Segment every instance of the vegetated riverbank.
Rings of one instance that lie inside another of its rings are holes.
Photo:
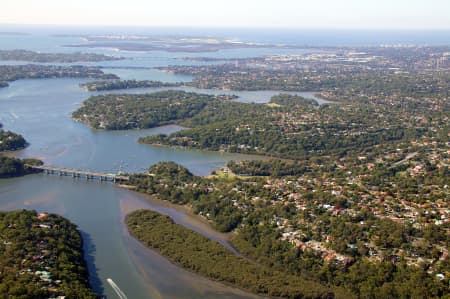
[[[82,106],[72,114],[73,118],[81,121],[96,129],[116,130],[139,129],[151,128],[171,124],[175,124],[184,120],[189,119],[199,114],[206,107],[235,98],[234,96],[218,95],[220,96],[201,94],[181,91],[169,90],[154,93],[144,94],[115,94],[94,96],[83,102]]]
[[[404,127],[398,125],[398,119],[394,112],[389,114],[386,106],[384,116],[388,116],[386,122],[392,124],[388,128],[369,116],[381,109],[377,107],[367,108],[367,104],[353,103],[344,105],[319,105],[317,101],[287,94],[273,96],[269,103],[261,104],[236,102],[225,96],[215,96],[179,91],[163,91],[150,94],[112,94],[92,97],[83,102],[83,106],[73,113],[73,117],[97,129],[118,130],[154,127],[169,124],[177,124],[187,128],[168,135],[162,134],[140,137],[139,142],[154,145],[166,145],[175,147],[267,156],[288,159],[302,160],[311,156],[346,155],[350,152],[357,152],[381,144],[392,143],[407,137],[417,138],[423,135],[424,131],[421,127]]]
[[[187,269],[212,279],[263,295],[286,298],[351,298],[351,295],[340,289],[333,289],[308,280],[302,277],[285,274],[260,265],[254,264],[241,257],[235,255],[217,243],[174,223],[170,218],[149,210],[138,210],[128,215],[126,221],[131,234],[147,246],[156,250],[161,254],[167,257],[173,262]]]
[[[42,161],[35,159],[24,159],[22,160],[17,158],[2,156],[0,156],[0,178],[8,178],[22,176],[29,174],[41,172],[40,170],[32,169],[27,165],[42,165],[43,163]]]
[[[61,216],[46,213],[38,214],[34,211],[18,210],[19,211],[0,212],[0,234],[2,242],[0,244],[0,298],[78,298],[89,299],[100,298],[89,287],[87,266],[83,256],[83,240],[75,225]]]
[[[178,87],[183,85],[180,82],[176,83],[170,83],[158,81],[148,80],[140,80],[142,81],[134,80],[111,80],[109,81],[97,81],[80,84],[80,87],[84,88],[85,90],[93,92],[98,91],[118,90],[122,89],[145,88],[150,88],[171,87]]]
[[[374,260],[366,257],[371,254],[346,245],[352,241],[346,241],[342,247],[326,247],[314,239],[319,239],[323,235],[314,235],[317,230],[327,231],[329,235],[341,236],[341,232],[351,226],[352,221],[359,223],[364,219],[363,227],[357,237],[373,243],[381,254],[395,246],[400,247],[410,243],[410,239],[421,232],[407,231],[403,226],[388,219],[380,219],[370,215],[357,214],[354,219],[345,215],[334,216],[325,210],[320,217],[303,219],[304,214],[297,212],[291,198],[296,195],[290,190],[301,189],[301,198],[317,213],[324,200],[330,200],[324,193],[315,199],[316,190],[310,187],[306,190],[304,186],[315,182],[311,178],[297,182],[293,181],[292,175],[322,177],[323,170],[311,168],[315,161],[310,161],[310,165],[304,165],[298,170],[290,164],[278,163],[271,169],[264,163],[234,165],[245,173],[253,172],[260,175],[243,177],[222,174],[205,177],[194,176],[185,168],[172,162],[163,162],[153,165],[146,173],[131,175],[129,183],[137,187],[137,191],[152,195],[175,204],[191,206],[194,212],[209,220],[214,228],[223,232],[235,232],[231,243],[245,256],[265,266],[288,275],[305,277],[322,284],[345,287],[360,298],[366,298],[373,294],[378,298],[385,298],[386,294],[407,294],[404,298],[439,298],[446,294],[446,284],[427,274],[425,270],[405,262],[394,264],[389,260]],[[444,230],[430,234],[425,231],[423,240],[446,240]],[[433,264],[444,271],[446,266],[441,260]],[[267,174],[272,177],[260,177]],[[438,252],[433,255],[440,257]]]
[[[172,203],[166,200],[161,199],[156,196],[137,191],[135,186],[130,192],[134,193],[138,197],[143,197],[145,201],[145,204],[128,200],[122,202],[121,213],[121,219],[125,219],[127,214],[139,209],[149,209],[172,218],[177,223],[207,238],[218,242],[236,255],[241,256],[243,255],[234,247],[231,241],[235,234],[234,232],[220,232],[215,229],[213,223],[206,216],[195,213],[193,206],[188,204],[182,205]],[[117,185],[120,187],[130,190],[126,185]],[[124,227],[126,226],[124,222]]]
[[[222,150],[218,150],[195,148],[187,146],[177,145],[172,145],[157,143],[148,143],[143,140],[147,137],[138,138],[137,143],[158,148],[163,148],[174,149],[184,151],[206,153],[210,153],[233,154],[237,154],[245,159],[242,161],[260,161],[264,162],[279,161],[291,162],[293,163],[297,161],[293,159],[283,158],[279,158],[275,156],[271,156],[263,154],[255,153],[249,154],[251,153],[230,153],[226,151]],[[188,130],[190,128],[179,126],[181,127],[180,131],[184,130]],[[227,165],[231,162],[237,163],[233,160],[228,160]],[[208,176],[212,174],[208,173],[203,176]],[[218,168],[213,169],[215,172]]]

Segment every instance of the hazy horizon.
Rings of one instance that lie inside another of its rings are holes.
[[[281,31],[329,31],[336,31],[341,32],[345,31],[362,32],[371,32],[369,31],[378,32],[449,32],[450,28],[369,28],[347,27],[338,28],[332,27],[275,27],[253,26],[217,26],[205,25],[193,26],[171,25],[128,25],[106,24],[59,24],[53,23],[44,24],[22,23],[0,23],[0,31],[2,27],[19,27],[28,28],[32,27],[43,28],[121,28],[153,29],[185,29],[189,30],[194,29],[234,30],[244,29],[245,30],[260,30]]]
[[[328,29],[397,30],[450,30],[450,2],[445,0],[431,0],[426,2],[419,0],[400,0],[396,1],[382,0],[374,2],[351,0],[321,0],[305,3],[300,1],[286,0],[211,1],[201,0],[184,1],[180,0],[168,0],[155,4],[144,0],[114,1],[99,0],[95,1],[81,0],[69,3],[55,0],[34,1],[30,0],[16,0],[3,3],[0,18],[3,25],[25,24],[30,25],[97,26],[146,27],[172,27],[243,28],[268,28],[312,30]]]
[[[33,35],[37,37],[65,35],[72,36],[117,35],[129,35],[177,37],[219,38],[245,42],[310,46],[415,46],[450,46],[450,29],[442,29],[438,30],[430,29],[370,29],[318,28],[314,29],[286,28],[273,28],[251,27],[244,28],[230,27],[203,27],[159,26],[79,25],[64,25],[0,24],[0,35],[10,34]],[[20,41],[26,42],[24,38],[15,35],[10,37],[11,44],[4,44],[3,48],[13,49],[20,48]]]

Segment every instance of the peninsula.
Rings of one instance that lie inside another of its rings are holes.
[[[448,244],[447,224],[435,225],[436,221],[441,221],[439,212],[445,204],[440,198],[448,198],[449,192],[442,184],[448,183],[448,169],[433,168],[440,160],[427,161],[430,165],[426,179],[430,180],[427,186],[418,187],[426,175],[414,172],[421,160],[438,154],[424,152],[415,158],[396,164],[398,152],[393,148],[379,149],[362,160],[361,156],[316,158],[299,162],[268,161],[245,162],[238,167],[244,173],[265,167],[275,171],[262,175],[238,175],[226,169],[207,177],[194,176],[185,168],[172,162],[161,162],[149,168],[145,173],[132,175],[128,184],[135,186],[136,190],[176,204],[187,205],[196,213],[207,219],[218,231],[233,232],[232,243],[243,255],[258,264],[253,264],[234,256],[219,245],[173,223],[165,217],[149,211],[135,212],[128,217],[129,228],[134,236],[181,266],[205,276],[256,292],[278,297],[296,298],[306,289],[295,286],[315,283],[314,292],[310,299],[324,291],[323,285],[332,285],[331,292],[343,288],[358,298],[379,297],[432,298],[439,298],[448,293],[448,285],[442,277],[450,268],[447,260]],[[372,168],[371,164],[385,155],[387,149],[391,158]],[[418,206],[423,206],[429,216],[414,216]],[[281,293],[276,276],[289,283]],[[271,283],[261,284],[257,280],[270,277]],[[236,163],[230,163],[230,168],[237,169]],[[289,168],[297,170],[294,177]],[[241,266],[228,267],[235,263]],[[394,200],[401,196],[401,201]],[[443,163],[449,162],[447,157]]]
[[[43,65],[29,64],[27,65],[0,65],[0,87],[7,87],[9,82],[21,79],[63,78],[82,78],[105,79],[119,79],[115,74],[105,74],[99,67],[77,66],[59,66]]]
[[[116,90],[121,89],[144,88],[148,88],[171,87],[177,87],[182,86],[182,83],[168,83],[159,81],[145,80],[110,80],[106,81],[97,81],[84,83],[79,86],[85,89],[85,90],[93,92],[98,91]]]
[[[327,298],[354,298],[350,293],[338,288],[330,288],[300,276],[289,275],[249,261],[241,257],[236,256],[221,245],[183,227],[175,223],[168,217],[149,210],[139,210],[127,216],[127,224],[131,234],[146,245],[156,250],[178,265],[209,278],[247,290],[251,292],[278,298],[308,298],[312,299]]]
[[[10,298],[78,298],[91,299],[100,298],[89,287],[87,267],[83,257],[82,238],[75,225],[62,217],[57,215],[45,213],[38,214],[34,211],[19,210],[8,212],[0,212],[0,293]]]
[[[63,63],[86,62],[95,62],[117,60],[121,60],[125,58],[121,57],[107,55],[91,53],[84,53],[80,52],[70,53],[44,53],[25,50],[0,50],[0,60],[5,61],[21,61],[43,63]]]
[[[0,178],[7,178],[23,176],[29,174],[40,172],[39,170],[33,169],[27,165],[42,165],[43,163],[42,161],[35,159],[21,159],[8,157],[0,155]]]
[[[184,92],[180,91],[169,90],[155,93],[134,95],[135,94],[115,94],[94,96],[83,102],[82,107],[72,113],[73,118],[88,124],[92,127],[97,129],[116,130],[150,128],[167,124],[176,123],[193,117],[197,115],[206,107],[227,101],[234,98],[234,96],[221,95],[217,96]]]
[[[14,133],[10,131],[6,131],[2,129],[3,126],[0,122],[0,152],[5,151],[10,151],[22,149],[26,147],[27,143],[23,136],[19,134]]]

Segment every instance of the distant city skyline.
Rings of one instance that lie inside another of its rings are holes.
[[[113,0],[83,0],[73,1],[49,0],[4,0],[0,12],[0,24],[46,24],[65,25],[140,26],[177,27],[181,26],[198,27],[248,27],[320,29],[397,29],[426,30],[437,29],[446,30],[450,29],[450,1],[446,0],[380,0],[376,1],[360,0],[321,0],[309,1],[287,0],[230,0],[226,1],[202,0],[172,0],[156,1],[134,0],[123,1]]]

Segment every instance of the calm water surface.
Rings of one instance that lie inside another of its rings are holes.
[[[33,209],[61,214],[76,223],[83,235],[91,283],[95,290],[112,298],[118,298],[105,280],[111,277],[130,299],[153,298],[255,298],[256,296],[213,282],[178,268],[156,253],[146,248],[129,236],[123,223],[125,214],[139,208],[149,208],[170,216],[177,222],[231,248],[225,235],[216,232],[201,219],[186,212],[183,208],[146,197],[140,194],[116,187],[112,184],[39,174],[20,178],[0,180],[0,210]],[[11,83],[11,87],[0,89],[0,120],[6,129],[22,133],[31,145],[26,149],[15,154],[21,157],[38,157],[50,165],[108,172],[127,171],[131,172],[140,171],[159,161],[172,160],[187,167],[196,174],[204,175],[232,159],[239,160],[250,158],[240,155],[154,147],[137,143],[138,137],[160,133],[170,133],[182,129],[176,126],[168,126],[146,130],[106,132],[93,130],[71,119],[71,113],[80,106],[81,102],[93,94],[83,91],[78,85],[86,80],[70,79],[49,79],[45,80],[22,80]],[[184,61],[184,57],[239,58],[278,54],[292,54],[305,53],[304,49],[235,49],[204,53],[135,52],[108,49],[70,48],[63,45],[84,43],[79,37],[53,37],[53,33],[96,34],[116,32],[128,34],[130,29],[116,28],[66,28],[14,26],[2,25],[2,31],[16,31],[32,33],[28,35],[0,35],[0,49],[23,49],[45,52],[70,52],[80,51],[122,56],[125,60],[88,63],[83,65],[102,66],[106,72],[115,73],[124,79],[157,80],[168,82],[189,82],[192,77],[160,72],[152,68],[160,66],[208,64],[205,62]],[[260,42],[306,45],[346,45],[389,44],[392,40],[403,43],[415,43],[448,44],[448,32],[430,32],[383,34],[372,32],[352,32],[288,31],[266,31],[260,32],[241,30],[233,32],[218,29],[206,34]],[[278,91],[248,92],[237,92],[184,88],[189,91],[213,94],[237,94],[243,102],[266,102]],[[133,33],[167,35],[176,33],[177,29],[135,28]],[[185,28],[179,29],[182,35],[205,36],[204,30],[191,29],[187,34]],[[153,92],[163,89],[138,89],[126,91],[130,93]],[[28,62],[0,61],[0,64],[23,64]],[[314,98],[313,93],[297,93],[305,97]],[[125,91],[111,91],[120,94]]]
[[[170,216],[177,222],[223,244],[233,251],[226,235],[215,232],[203,219],[189,214],[181,207],[146,197],[140,194],[116,187],[112,184],[39,174],[20,178],[0,180],[0,210],[33,209],[61,214],[77,224],[84,238],[91,283],[95,290],[112,298],[118,298],[105,280],[111,277],[130,299],[153,298],[257,298],[252,295],[205,279],[173,265],[161,256],[146,248],[129,236],[123,223],[126,214],[138,208],[149,208]],[[93,130],[86,126],[71,119],[71,113],[81,105],[82,101],[98,93],[89,93],[80,88],[79,84],[88,81],[80,79],[41,79],[13,81],[9,87],[0,89],[0,121],[6,129],[21,133],[31,145],[27,148],[14,154],[20,157],[38,157],[49,165],[114,173],[120,171],[139,172],[160,161],[174,161],[185,166],[197,175],[205,175],[232,159],[239,161],[253,157],[234,154],[155,147],[137,143],[139,137],[161,133],[169,134],[183,128],[174,125],[145,130],[121,131],[110,132]],[[154,52],[150,53],[116,52],[105,49],[81,49],[77,50],[126,56],[126,60],[86,64],[104,66],[106,72],[116,73],[124,79],[144,79],[171,82],[189,82],[192,77],[160,72],[151,67],[191,63],[180,59],[187,56],[242,57],[270,54],[274,49],[238,50],[220,51],[216,53],[174,53]],[[80,43],[78,38],[59,38],[33,34],[26,36],[0,36],[1,49],[24,49],[47,52],[74,52],[73,49],[62,47],[63,44]],[[212,94],[235,94],[239,96],[239,101],[265,103],[278,91],[238,92],[184,88],[188,91]],[[134,93],[153,92],[165,89],[142,89],[111,91],[110,93]],[[313,93],[298,93],[306,97],[314,98]],[[0,62],[0,64],[16,64],[21,62]]]
[[[91,181],[77,180],[68,177],[48,176],[39,174],[15,179],[0,180],[0,210],[27,209],[35,209],[39,211],[49,211],[63,215],[78,225],[84,239],[91,282],[95,289],[111,298],[117,298],[113,291],[105,281],[110,278],[131,298],[257,298],[241,291],[230,288],[195,275],[173,265],[164,258],[140,244],[129,236],[123,224],[123,215],[138,208],[150,208],[170,216],[180,223],[226,244],[226,236],[215,232],[206,224],[185,212],[181,208],[150,200],[142,195],[119,188],[109,183],[100,183]]]
[[[83,80],[73,79],[47,79],[45,80],[22,80],[14,82],[8,88],[0,89],[0,120],[6,129],[14,131],[24,135],[31,145],[17,155],[21,157],[37,157],[43,159],[47,164],[64,167],[72,167],[109,172],[126,171],[132,172],[144,170],[151,165],[159,161],[171,160],[184,165],[197,174],[204,175],[208,174],[215,168],[222,165],[231,159],[241,160],[249,157],[242,155],[201,151],[173,149],[161,147],[154,147],[138,143],[137,138],[153,134],[174,132],[182,128],[175,126],[168,126],[145,130],[117,131],[105,131],[93,130],[81,123],[76,122],[71,119],[71,115],[90,94],[77,86]],[[116,91],[135,93],[155,91],[151,89],[136,90]]]
[[[149,208],[171,216],[177,222],[229,247],[227,236],[216,232],[200,219],[189,215],[184,209],[162,202],[149,199],[142,195],[119,188],[110,184],[39,174],[21,178],[0,180],[0,210],[29,209],[58,213],[68,218],[78,225],[83,235],[92,284],[96,290],[112,298],[117,298],[105,279],[110,277],[131,298],[255,298],[249,294],[208,280],[174,266],[161,256],[144,247],[129,236],[123,224],[125,214],[138,208]],[[84,80],[72,79],[47,79],[43,80],[22,80],[13,82],[9,88],[0,89],[0,120],[6,128],[23,134],[31,144],[28,148],[15,154],[21,157],[39,157],[50,165],[110,172],[125,171],[142,171],[158,161],[171,160],[184,165],[197,174],[203,175],[224,164],[231,159],[240,160],[250,158],[246,156],[213,152],[180,150],[137,144],[138,137],[159,133],[168,133],[180,130],[179,126],[168,126],[146,130],[108,132],[92,130],[86,126],[71,119],[71,114],[89,94],[77,86]]]

